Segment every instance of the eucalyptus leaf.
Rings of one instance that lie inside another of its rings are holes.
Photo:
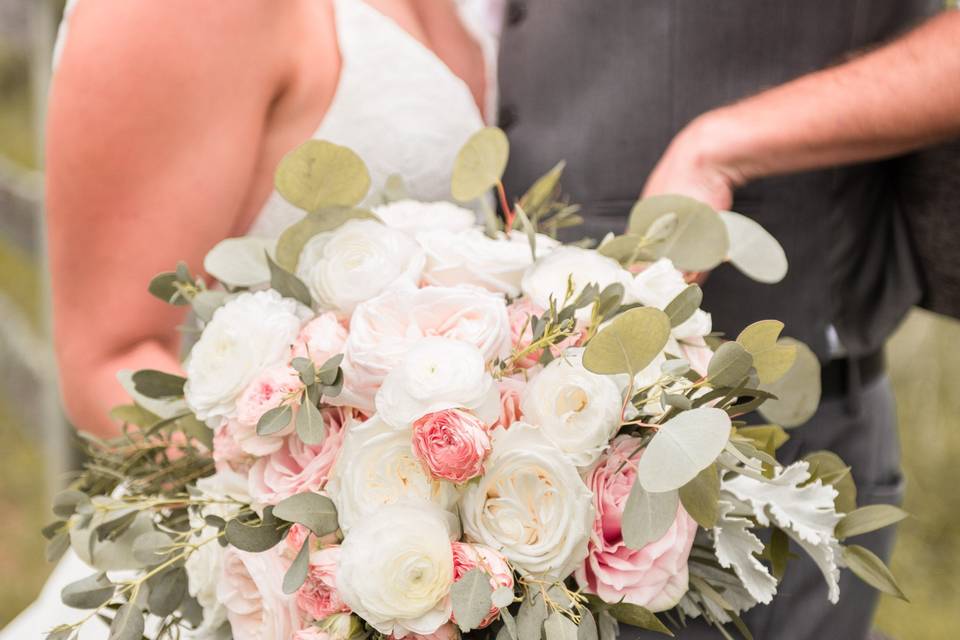
[[[511,587],[501,586],[494,590],[491,596],[491,600],[494,606],[496,606],[499,610],[505,608],[512,604],[514,599],[514,592]]]
[[[737,435],[748,438],[754,442],[757,447],[766,451],[771,454],[773,453],[789,440],[790,437],[783,428],[777,425],[757,425],[753,426],[740,427],[737,431]]]
[[[786,428],[798,426],[807,422],[816,412],[819,406],[821,394],[821,371],[819,361],[814,353],[804,344],[790,338],[785,338],[779,341],[796,347],[796,355],[793,365],[786,374],[773,383],[761,385],[761,389],[775,395],[776,399],[767,400],[759,408],[759,412],[767,419]]]
[[[649,307],[632,308],[617,316],[588,342],[583,355],[583,366],[594,373],[603,374],[613,374],[626,373],[634,376],[648,366],[662,350],[670,336],[670,321],[666,314],[658,309]]]
[[[55,515],[61,518],[68,518],[76,512],[80,508],[91,503],[90,499],[88,495],[78,490],[65,490],[58,493],[54,496],[52,510]]]
[[[639,550],[648,544],[661,538],[670,528],[676,520],[679,500],[678,492],[674,490],[658,493],[652,493],[645,490],[639,481],[634,481],[623,511],[622,524],[623,539],[628,547]]]
[[[114,406],[110,411],[109,415],[111,419],[124,424],[128,424],[143,427],[147,427],[160,420],[159,416],[147,410],[136,403]]]
[[[150,611],[153,615],[164,617],[171,614],[177,610],[187,593],[188,587],[188,577],[185,569],[178,567],[159,574],[150,581],[150,589],[147,602]]]
[[[292,418],[292,407],[288,404],[284,404],[269,410],[262,415],[257,424],[256,431],[259,436],[266,436],[274,434],[288,427]]]
[[[503,131],[495,127],[487,127],[472,135],[457,154],[454,164],[451,183],[451,192],[454,198],[462,202],[470,201],[481,196],[500,180],[506,167],[509,156],[509,142]]]
[[[675,328],[690,318],[700,307],[703,297],[703,293],[700,287],[695,284],[690,284],[679,294],[663,309],[671,321],[671,326]]]
[[[731,424],[728,414],[721,409],[702,407],[682,412],[659,427],[656,433],[647,446],[643,456],[638,463],[637,479],[648,492],[665,492],[681,488],[717,459],[729,440]]]
[[[156,370],[145,369],[134,372],[132,377],[135,389],[140,394],[149,398],[156,399],[178,397],[182,397],[186,378]]]
[[[775,320],[761,320],[750,325],[741,332],[736,341],[740,344],[752,355],[759,380],[763,384],[769,384],[775,382],[788,372],[794,363],[797,349],[794,345],[786,341],[778,342],[780,334],[784,326],[782,322]]]
[[[308,307],[312,306],[312,299],[308,288],[299,278],[279,265],[267,254],[265,253],[271,275],[270,282],[270,286],[283,296],[297,300]]]
[[[597,250],[598,254],[614,259],[626,267],[640,261],[653,261],[657,256],[646,246],[642,244],[646,239],[641,235],[628,233],[623,235],[616,236],[600,245]]]
[[[786,276],[788,269],[787,258],[781,245],[771,234],[755,221],[738,213],[720,210],[719,215],[726,228],[730,242],[728,258],[733,265],[747,276],[759,282],[771,284],[779,282]]]
[[[336,507],[331,499],[319,494],[307,492],[291,496],[278,503],[274,509],[273,514],[279,519],[304,525],[319,537],[335,532],[339,527]]]
[[[106,574],[101,572],[71,583],[65,586],[61,592],[61,600],[67,606],[80,609],[94,609],[109,601],[114,594],[115,586],[107,579]]]
[[[380,221],[373,213],[365,209],[349,207],[326,207],[306,215],[302,219],[285,229],[280,235],[276,244],[276,262],[286,270],[292,272],[296,272],[301,254],[307,243],[315,236],[321,233],[332,232],[351,219]]]
[[[516,204],[514,208],[516,219],[520,221],[523,230],[528,240],[531,255],[531,259],[534,263],[537,259],[537,251],[536,247],[537,239],[537,234],[536,229],[524,209],[520,204]]]
[[[309,533],[305,538],[303,543],[295,558],[288,569],[283,578],[282,589],[285,594],[292,594],[298,591],[305,581],[307,577],[309,569],[310,543]]]
[[[720,484],[719,474],[716,463],[712,463],[679,489],[680,501],[687,512],[703,529],[712,529],[716,524],[719,514]]]
[[[169,535],[160,531],[150,531],[137,537],[133,543],[132,552],[135,559],[146,566],[158,565],[166,560],[170,555],[172,551],[173,540]]]
[[[710,382],[714,387],[733,387],[739,384],[749,373],[753,365],[753,359],[750,353],[741,345],[736,342],[725,342],[715,351],[708,365],[707,375]]]
[[[542,627],[544,622],[547,618],[547,609],[546,604],[542,596],[538,594],[532,597],[529,595],[521,604],[517,617],[517,632],[520,640],[540,640],[542,633]]]
[[[253,236],[226,238],[217,244],[205,255],[203,266],[206,272],[221,282],[232,286],[249,287],[269,282],[270,278],[270,271],[264,258],[264,254],[274,255],[276,249],[277,239]]]
[[[148,286],[148,292],[157,298],[167,303],[179,306],[188,304],[189,300],[180,293],[180,289],[176,286],[177,280],[177,274],[173,272],[164,272],[158,274],[152,278]]]
[[[676,268],[686,271],[707,271],[719,265],[727,256],[729,245],[726,228],[720,217],[710,206],[689,197],[677,195],[658,195],[639,200],[631,210],[628,231],[632,234],[645,235],[659,218],[669,213],[675,214],[677,218],[676,227],[671,234],[651,248],[658,256],[670,258]]]
[[[324,385],[331,385],[335,384],[339,369],[344,357],[342,353],[333,356],[326,360],[317,372],[317,379]]]
[[[768,555],[770,562],[772,575],[778,580],[781,580],[785,574],[787,563],[791,555],[789,549],[789,536],[781,529],[775,526],[771,532],[770,541],[765,549]]]
[[[668,212],[656,218],[645,231],[643,236],[649,241],[655,241],[657,242],[665,240],[671,236],[676,230],[679,222],[679,218],[677,214],[673,212]]]
[[[298,437],[307,445],[318,445],[322,444],[326,436],[326,426],[322,415],[316,405],[305,398],[300,406],[295,419],[295,426]]]
[[[673,637],[674,634],[658,619],[654,613],[643,607],[623,602],[609,607],[607,610],[617,621],[643,629],[654,631]]]
[[[145,629],[145,622],[143,613],[133,604],[127,603],[118,609],[110,626],[108,640],[141,640]]]
[[[857,545],[841,546],[843,560],[851,571],[869,585],[882,592],[908,602],[908,600],[893,575],[880,558],[868,549]]]
[[[555,198],[559,190],[559,182],[565,167],[565,162],[561,161],[548,172],[539,178],[534,183],[521,198],[519,202],[521,207],[535,217],[540,213],[542,208]]]
[[[809,471],[812,480],[819,479],[826,484],[832,485],[838,492],[835,502],[836,510],[841,513],[850,513],[856,509],[857,487],[850,473],[850,468],[836,453],[829,451],[815,451],[805,456],[803,460],[809,463]]]
[[[288,153],[279,163],[275,177],[276,190],[289,202],[304,211],[311,212],[330,206],[354,206],[364,198],[370,188],[370,175],[362,159],[350,149],[323,140],[309,140]]]
[[[474,568],[465,574],[451,586],[450,593],[453,614],[460,629],[464,632],[476,629],[488,614],[492,605],[491,598],[492,590],[488,574],[480,568]]]
[[[228,521],[225,530],[225,536],[228,542],[235,547],[244,551],[259,553],[273,548],[283,537],[282,523],[273,515],[273,507],[267,507],[264,511],[262,520],[259,524],[253,525],[245,524],[236,519]]]
[[[571,619],[559,612],[556,611],[549,615],[544,624],[544,632],[546,640],[578,640],[578,631],[577,626]]]
[[[581,609],[581,621],[577,628],[577,640],[598,640],[599,638],[597,622],[592,612],[587,609]]]
[[[291,366],[298,374],[300,379],[306,387],[316,383],[316,369],[314,363],[308,358],[300,357],[292,358]]]
[[[195,295],[191,301],[191,306],[195,314],[203,321],[208,322],[212,319],[216,310],[223,306],[230,297],[230,294],[224,291],[214,290],[204,290]]]
[[[70,546],[70,540],[69,535],[65,530],[49,540],[45,548],[45,558],[48,563],[57,562],[63,555]]]
[[[835,535],[840,540],[868,533],[899,522],[908,516],[907,512],[893,505],[885,504],[874,504],[858,508],[846,514],[843,519],[838,522],[835,529]]]

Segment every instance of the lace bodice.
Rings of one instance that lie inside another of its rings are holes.
[[[481,114],[466,84],[449,69],[443,61],[391,19],[360,0],[334,0],[336,23],[342,66],[335,96],[314,137],[346,146],[358,153],[366,163],[371,175],[370,198],[377,193],[391,174],[401,174],[411,197],[426,200],[449,199],[451,170],[456,153],[469,136],[484,125]],[[273,191],[250,229],[250,235],[274,236],[301,217],[302,213]]]

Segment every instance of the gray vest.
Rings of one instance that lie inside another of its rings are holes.
[[[511,138],[511,157],[505,180],[510,193],[517,194],[560,159],[568,160],[563,185],[573,201],[582,204],[586,223],[575,233],[600,239],[607,231],[622,232],[632,203],[670,140],[685,124],[703,112],[844,59],[850,53],[886,41],[942,7],[941,0],[516,0],[509,2],[500,53],[501,125]],[[783,243],[791,268],[784,282],[773,286],[754,283],[727,265],[714,270],[705,287],[705,308],[713,313],[715,329],[734,335],[750,322],[765,318],[783,319],[787,333],[804,341],[824,360],[829,357],[827,330],[833,324],[850,355],[862,356],[879,348],[921,293],[914,256],[892,190],[893,162],[880,162],[759,180],[738,191],[733,209],[756,219]]]

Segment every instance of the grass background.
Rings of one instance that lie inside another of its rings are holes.
[[[908,480],[905,508],[916,516],[902,524],[893,560],[893,569],[912,602],[908,604],[883,596],[876,626],[896,640],[941,640],[960,636],[960,494],[954,474],[960,457],[960,395],[955,387],[960,378],[960,323],[917,311],[910,316],[888,344],[889,362],[897,397],[905,472]],[[32,411],[3,394],[4,380],[0,381],[0,575],[8,578],[0,581],[0,628],[33,599],[51,568],[43,561],[43,542],[38,530],[48,519],[39,427]],[[32,117],[25,59],[4,49],[0,40],[0,154],[28,168],[34,161]],[[39,310],[38,266],[30,256],[8,243],[0,232],[0,295],[13,302],[34,323]]]

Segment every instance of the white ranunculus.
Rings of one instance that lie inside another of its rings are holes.
[[[449,594],[454,575],[453,555],[445,515],[433,504],[415,501],[386,506],[367,516],[347,534],[342,545],[337,573],[337,586],[341,597],[350,609],[383,634],[401,638],[409,634],[430,635],[449,620],[452,612]]]
[[[406,199],[393,202],[375,207],[372,212],[387,225],[393,228],[400,230],[413,236],[420,231],[438,229],[455,232],[473,227],[476,223],[476,214],[472,211],[446,201],[424,202]]]
[[[458,489],[449,482],[432,479],[412,452],[410,429],[398,430],[391,427],[378,416],[374,416],[364,423],[349,430],[326,488],[327,492],[336,505],[341,529],[346,532],[382,506],[410,498],[424,499],[433,502],[446,511],[452,510],[459,497]]]
[[[282,362],[289,353],[309,312],[305,307],[294,300],[282,297],[275,290],[241,294],[217,310],[191,351],[186,364],[187,382],[185,388],[185,399],[200,420],[232,416],[235,412],[237,399],[244,390],[264,369]]]
[[[572,349],[548,365],[526,385],[521,402],[523,420],[537,426],[579,468],[587,467],[599,458],[620,426],[623,401],[620,386],[612,376],[594,374],[582,366],[582,350]]]
[[[516,421],[507,431],[497,430],[485,473],[479,480],[468,485],[461,503],[461,516],[465,533],[470,540],[484,544],[498,550],[514,565],[541,579],[560,580],[569,575],[586,556],[588,539],[594,522],[592,495],[569,459],[534,426]]]
[[[514,231],[508,236],[502,233],[495,239],[488,236],[481,229],[474,227],[463,231],[433,230],[418,233],[416,238],[427,254],[427,265],[424,272],[424,278],[429,284],[450,286],[460,284],[473,284],[495,292],[500,292],[515,298],[520,294],[521,280],[525,271],[533,262],[528,238],[525,233]],[[538,256],[544,256],[557,247],[559,242],[547,236],[537,233],[536,244]]]
[[[676,269],[668,258],[661,258],[636,275],[631,285],[628,289],[626,298],[628,302],[634,301],[663,310],[678,295],[688,286],[684,279],[682,272]],[[711,315],[698,308],[691,317],[672,330],[672,335],[678,339],[703,336],[710,333],[712,329]]]
[[[374,220],[348,220],[334,231],[317,234],[308,241],[301,253],[296,273],[308,286],[314,299],[320,307],[336,311],[343,315],[349,315],[359,303],[374,297],[390,287],[406,287],[412,290],[417,286],[425,261],[424,252],[408,235]]]
[[[418,341],[407,353],[399,364],[387,376],[376,397],[377,415],[394,428],[407,429],[417,419],[429,413],[455,408],[471,410],[487,425],[496,421],[500,412],[499,388],[486,368],[483,355],[474,345],[449,338],[429,337]]]
[[[620,283],[627,289],[632,282],[632,277],[618,262],[595,251],[573,246],[562,246],[537,260],[523,275],[521,286],[523,293],[541,308],[549,308],[550,297],[555,298],[557,306],[562,306],[566,294],[569,278],[573,280],[573,299],[590,283],[597,284],[601,290],[612,283]],[[589,319],[592,307],[588,306],[577,311],[576,317],[582,320]]]

